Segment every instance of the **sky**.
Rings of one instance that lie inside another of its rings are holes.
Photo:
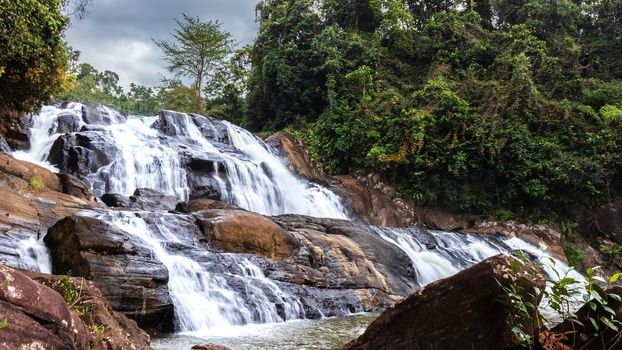
[[[219,20],[222,24],[221,28],[231,33],[233,38],[242,45],[252,43],[256,35],[258,25],[255,21],[255,6],[259,0],[93,0],[86,17],[81,20],[73,19],[70,27],[66,33],[66,40],[73,49],[81,51],[80,63],[91,63],[98,71],[111,70],[119,75],[121,85],[127,90],[130,82],[150,86],[158,85],[162,76],[173,77],[167,70],[159,49],[152,40],[171,40],[171,34],[176,27],[175,19],[181,18],[183,13],[192,16],[197,16],[204,20]]]

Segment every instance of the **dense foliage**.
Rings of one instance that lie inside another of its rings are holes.
[[[35,110],[53,94],[67,87],[69,83],[66,73],[68,61],[68,51],[62,37],[63,31],[68,24],[68,19],[61,13],[61,7],[67,1],[59,0],[0,0],[0,111],[28,111]]]
[[[153,115],[158,113],[160,108],[159,100],[153,88],[131,83],[127,94],[119,84],[119,77],[117,73],[107,70],[101,73],[88,63],[82,63],[78,67],[75,73],[75,80],[72,84],[71,88],[65,92],[56,96],[57,99],[76,102],[87,102],[103,104],[113,107],[120,111],[134,115]]]
[[[271,130],[288,126],[307,128],[307,140],[332,173],[377,172],[398,186],[400,195],[427,205],[438,205],[475,214],[539,218],[568,213],[583,206],[591,206],[620,197],[622,186],[622,1],[514,0],[472,2],[388,0],[265,0],[258,5],[260,28],[251,56],[252,67],[249,82],[247,125],[256,130]]]

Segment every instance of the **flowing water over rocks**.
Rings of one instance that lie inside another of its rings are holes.
[[[247,131],[229,123],[197,115],[165,111],[154,117],[125,116],[109,108],[69,103],[66,108],[46,106],[32,123],[30,150],[13,152],[14,156],[59,171],[57,190],[87,198],[90,190],[80,187],[78,176],[102,202],[63,212],[42,224],[27,226],[19,234],[0,232],[9,238],[0,240],[0,254],[4,262],[27,269],[79,276],[93,281],[113,308],[136,320],[142,328],[163,332],[183,332],[170,339],[156,341],[157,346],[187,346],[189,339],[210,339],[229,331],[225,342],[238,348],[283,347],[324,348],[341,344],[332,340],[325,342],[312,339],[318,327],[336,327],[335,334],[352,336],[369,318],[325,319],[354,313],[379,311],[430,282],[446,277],[493,255],[523,248],[542,258],[539,249],[518,239],[497,235],[477,235],[430,231],[414,227],[382,228],[347,220],[355,216],[330,189],[295,176],[265,143]],[[276,337],[255,342],[248,339],[261,337],[256,333],[274,329],[308,333],[295,336],[300,341]],[[48,230],[44,245],[34,237]],[[320,320],[316,325],[302,319]]]

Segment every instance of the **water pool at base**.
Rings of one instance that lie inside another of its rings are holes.
[[[188,350],[194,345],[210,343],[227,346],[233,350],[257,350],[261,349],[298,350],[321,350],[334,349],[343,345],[363,333],[366,328],[379,314],[375,313],[367,313],[340,317],[336,317],[317,320],[297,320],[280,323],[250,325],[227,328],[214,329],[208,333],[182,333],[152,338],[152,347],[158,350]]]

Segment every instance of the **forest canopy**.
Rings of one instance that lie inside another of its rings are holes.
[[[554,0],[449,1],[371,0],[264,0],[258,5],[259,33],[252,50],[246,123],[254,130],[300,129],[315,154],[333,174],[377,172],[399,187],[399,195],[426,205],[437,205],[472,214],[511,217],[547,218],[618,199],[622,188],[622,0],[584,1]]]

